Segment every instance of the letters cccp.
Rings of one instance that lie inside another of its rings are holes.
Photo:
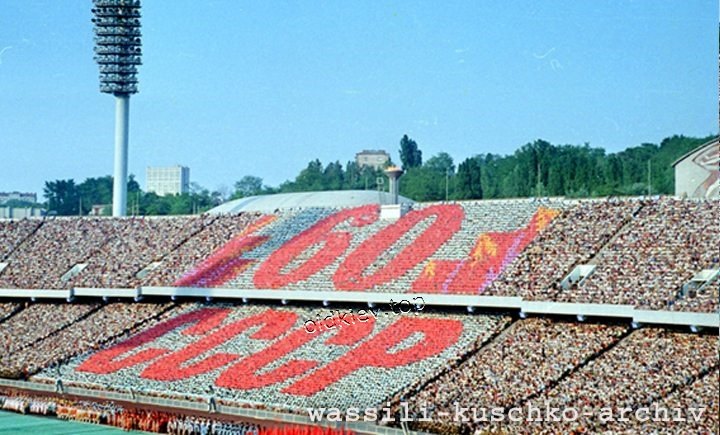
[[[288,382],[280,392],[300,396],[310,396],[363,367],[393,368],[410,364],[439,354],[457,342],[463,330],[463,324],[460,320],[431,317],[401,317],[369,338],[376,326],[374,319],[347,327],[328,330],[315,334],[307,334],[296,312],[270,309],[238,319],[227,319],[233,308],[204,308],[185,313],[153,327],[115,346],[92,355],[78,367],[78,371],[99,374],[108,374],[136,366],[142,378],[160,381],[173,381],[185,379],[222,368],[215,382],[216,386],[244,390],[255,389]],[[329,363],[306,359],[290,359],[275,369],[259,374],[263,368],[314,340],[320,340],[323,345],[357,346]],[[248,339],[270,340],[270,344],[257,353],[247,355],[219,352],[214,349],[252,327],[258,328]],[[183,335],[198,339],[177,351],[153,345],[157,339],[180,328]],[[423,337],[411,346],[395,352],[390,352],[395,346],[419,332]],[[207,355],[197,362],[187,363],[203,355]]]

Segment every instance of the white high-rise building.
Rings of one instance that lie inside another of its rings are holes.
[[[160,196],[169,195],[167,194],[175,195],[189,192],[190,178],[190,171],[188,167],[178,165],[170,167],[148,167],[146,172],[147,188],[147,192],[153,192]]]

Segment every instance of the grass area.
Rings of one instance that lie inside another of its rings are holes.
[[[37,434],[60,435],[88,434],[92,435],[96,434],[109,435],[128,433],[118,428],[108,426],[62,420],[52,417],[48,417],[32,415],[25,415],[7,411],[0,411],[0,434]],[[145,433],[143,432],[133,431],[129,433]]]

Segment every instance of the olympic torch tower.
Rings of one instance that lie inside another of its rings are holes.
[[[93,0],[93,19],[95,35],[95,60],[99,66],[100,92],[114,94],[116,102],[115,123],[115,140],[113,202],[113,216],[122,216],[126,215],[127,193],[129,109],[130,95],[137,93],[137,70],[141,62],[140,0]]]

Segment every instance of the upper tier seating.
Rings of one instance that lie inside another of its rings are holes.
[[[667,309],[675,303],[680,287],[701,270],[711,268],[720,268],[720,218],[720,201],[695,202],[668,198],[647,203],[618,237],[602,250],[596,258],[597,268],[593,274],[579,286],[568,292],[558,294],[554,299],[560,301],[585,302],[637,305],[650,309]],[[714,303],[702,308],[717,311],[717,298]]]
[[[367,205],[349,209],[313,208],[277,211],[274,215],[202,216],[174,218],[59,218],[40,221],[0,222],[0,246],[6,253],[5,268],[0,267],[0,288],[66,289],[75,287],[126,288],[145,286],[216,287],[246,289],[325,290],[518,296],[528,300],[629,305],[645,309],[718,312],[718,282],[707,285],[702,292],[682,292],[683,286],[701,270],[720,268],[720,201],[698,201],[667,198],[632,198],[601,200],[511,200],[418,204],[399,220],[381,220],[378,205]],[[564,287],[560,283],[577,265],[594,265],[595,271],[581,281]]]
[[[640,201],[607,200],[609,201],[583,201],[567,209],[550,223],[545,230],[536,237],[520,255],[491,286],[485,294],[491,295],[514,296],[537,300],[554,300],[559,290],[559,284],[568,273],[577,265],[586,263],[626,224],[641,207]]]
[[[59,289],[65,287],[65,283],[61,279],[73,266],[86,260],[102,246],[114,232],[115,227],[122,225],[120,220],[95,218],[59,218],[47,220],[6,260],[10,265],[0,274],[0,288],[20,288]]]
[[[119,220],[120,224],[113,228],[113,233],[107,240],[87,261],[87,267],[67,284],[71,287],[112,288],[131,288],[141,284],[136,274],[152,262],[160,260],[202,229],[204,225],[211,222],[212,218],[174,218],[128,218]]]
[[[42,221],[38,219],[25,219],[21,220],[0,220],[0,262],[2,262],[29,236],[38,228]]]

